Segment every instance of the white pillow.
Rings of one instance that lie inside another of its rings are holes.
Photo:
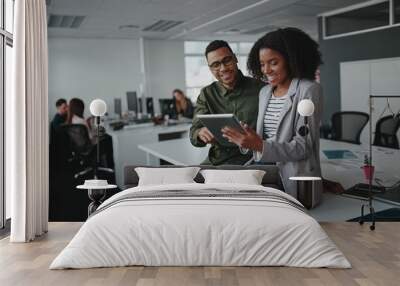
[[[266,172],[261,170],[218,170],[208,169],[200,171],[205,180],[205,183],[229,183],[244,184],[257,185],[261,185],[263,177]]]
[[[195,178],[200,169],[199,167],[193,167],[171,168],[154,168],[138,167],[134,169],[138,175],[139,179],[138,186],[159,185],[170,184],[174,184],[195,183],[193,179]]]

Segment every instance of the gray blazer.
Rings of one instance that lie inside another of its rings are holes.
[[[297,198],[297,183],[288,179],[288,177],[302,175],[321,176],[321,172],[319,154],[319,128],[323,105],[322,90],[320,84],[309,80],[305,80],[293,79],[288,90],[288,98],[284,104],[281,116],[278,124],[275,138],[265,139],[261,158],[254,153],[254,157],[260,159],[259,162],[276,162],[279,169],[283,184],[286,192]],[[311,99],[315,106],[315,110],[313,115],[308,118],[309,130],[309,134],[305,137],[298,134],[298,130],[304,123],[304,118],[299,115],[297,111],[297,105],[303,99]],[[257,133],[263,137],[263,125],[266,108],[271,97],[272,91],[271,86],[266,86],[260,91],[257,127]],[[322,195],[322,181],[317,181],[313,188],[313,196],[312,207],[320,202]],[[308,141],[308,151],[305,143],[306,137]]]

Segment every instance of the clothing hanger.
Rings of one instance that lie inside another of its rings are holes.
[[[378,120],[381,119],[385,112],[388,110],[393,117],[394,119],[399,116],[400,118],[400,108],[399,110],[396,114],[392,109],[390,105],[389,98],[386,98],[387,103],[386,104],[378,119]]]

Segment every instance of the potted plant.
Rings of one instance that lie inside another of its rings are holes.
[[[364,160],[364,164],[361,168],[363,169],[365,179],[368,181],[372,181],[374,173],[374,166],[371,165],[371,158],[367,155],[365,155]]]

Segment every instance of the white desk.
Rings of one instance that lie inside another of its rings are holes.
[[[148,144],[142,144],[137,147],[146,153],[147,165],[158,165],[159,163],[158,159],[162,159],[172,164],[177,165],[197,165],[204,161],[207,158],[210,145],[202,148],[194,147],[190,142],[189,138],[181,138],[183,139],[178,139]]]
[[[116,183],[119,187],[123,185],[123,168],[127,165],[146,165],[146,155],[142,150],[138,149],[138,145],[147,143],[148,144],[154,143],[159,141],[159,136],[164,134],[179,133],[182,138],[187,138],[191,124],[182,124],[167,126],[162,125],[150,126],[145,123],[143,127],[139,125],[135,128],[116,130],[118,131],[108,131],[112,137],[115,169]]]
[[[320,139],[320,156],[322,172],[323,177],[332,181],[339,182],[346,189],[351,187],[358,183],[367,183],[364,178],[361,168],[364,164],[364,155],[369,154],[367,146],[353,144],[323,139]],[[209,147],[199,148],[192,146],[188,138],[147,144],[143,144],[139,145],[139,149],[145,152],[148,165],[159,165],[158,159],[162,159],[176,165],[195,165],[200,163],[207,157]],[[381,179],[385,185],[390,185],[400,180],[400,150],[378,147],[373,147],[373,163],[375,166],[375,178]],[[350,150],[358,157],[354,159],[329,159],[323,154],[322,150]]]
[[[358,183],[368,183],[365,179],[361,168],[364,164],[364,155],[369,155],[369,147],[364,145],[359,145],[323,139],[320,139],[320,156],[322,172],[323,177],[331,181],[339,182],[346,190]],[[400,160],[400,150],[373,146],[372,151],[372,163],[375,167],[375,173],[374,178],[378,178],[382,180],[385,185],[391,185],[397,182],[400,178],[399,164]],[[358,157],[354,159],[329,159],[323,154],[322,150],[348,150],[353,152]]]

